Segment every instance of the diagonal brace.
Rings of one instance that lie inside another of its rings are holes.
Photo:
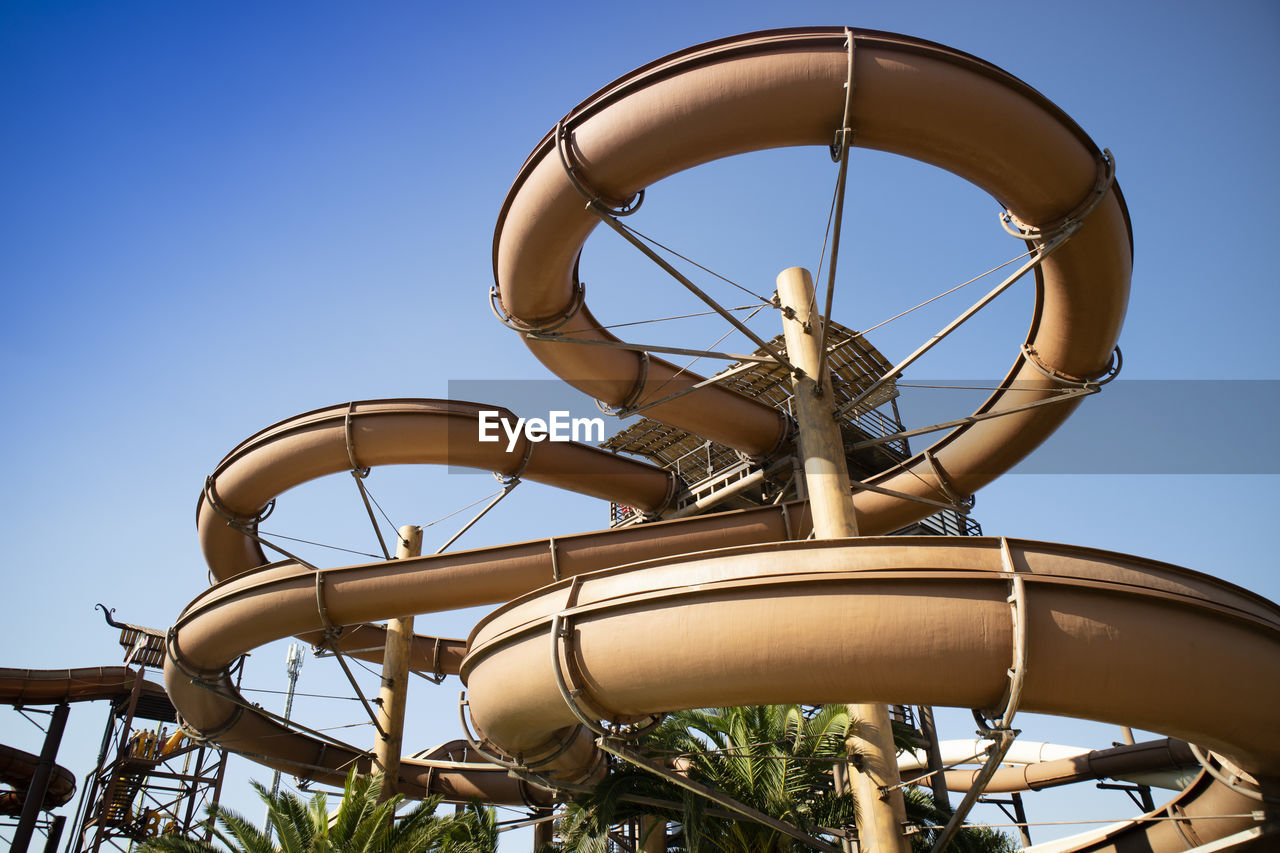
[[[1065,229],[1041,248],[999,284],[900,362],[872,383],[861,394],[839,409],[837,416],[853,410],[869,398],[885,384],[900,376],[902,372],[990,303],[1028,272],[1037,267],[1060,247],[1078,230],[1079,226],[1075,225]]]
[[[704,785],[670,770],[640,755],[623,742],[610,738],[600,737],[596,742],[600,749],[625,761],[751,820],[773,829],[825,853],[842,853],[839,849],[804,832],[791,824],[776,819]]]
[[[792,366],[782,354],[748,327],[645,243],[615,217],[605,212],[602,203],[593,200],[587,205],[601,220],[711,308],[735,328],[747,337],[761,349],[766,352],[779,364],[792,371]]]

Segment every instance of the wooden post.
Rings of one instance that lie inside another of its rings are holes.
[[[817,386],[822,319],[815,307],[812,277],[807,270],[793,266],[777,276],[777,289],[784,316],[783,325],[789,361],[798,371],[792,376],[793,413],[799,428],[799,443],[816,539],[855,537],[858,532],[843,441],[834,413],[834,402],[829,371],[824,371],[822,387]],[[861,725],[848,741],[851,756],[856,752],[851,781],[859,807],[858,838],[860,853],[908,853],[910,847],[904,834],[905,808],[901,790],[894,788],[900,781],[887,706],[879,704],[851,704],[848,711]]]
[[[540,809],[535,812],[537,817],[546,819],[534,825],[533,849],[534,853],[538,853],[551,845],[555,842],[554,824],[551,818],[552,809]]]
[[[640,853],[666,853],[667,847],[666,821],[662,818],[650,815],[642,815],[639,822],[640,836]]]
[[[383,671],[379,696],[378,723],[382,730],[375,743],[375,768],[383,775],[378,801],[384,801],[396,793],[400,758],[402,750],[403,730],[407,696],[410,654],[414,635],[414,616],[410,615],[388,620],[383,660]],[[422,527],[407,525],[399,529],[396,559],[421,556]]]

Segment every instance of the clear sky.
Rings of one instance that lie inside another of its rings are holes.
[[[1212,454],[1191,474],[1113,473],[1084,446],[1072,462],[1006,478],[979,495],[976,515],[989,533],[1099,546],[1175,562],[1280,598],[1271,534],[1279,504],[1274,454],[1256,446],[1276,410],[1278,284],[1271,248],[1279,228],[1277,157],[1280,8],[1268,0],[1038,4],[930,2],[676,2],[565,4],[54,2],[10,0],[0,6],[0,275],[8,302],[2,326],[4,416],[0,433],[9,466],[0,495],[8,619],[3,666],[57,668],[119,664],[120,648],[92,605],[103,601],[125,620],[164,628],[205,584],[192,515],[203,480],[226,451],[257,430],[298,412],[353,399],[447,396],[450,379],[549,379],[549,375],[487,310],[492,230],[503,197],[527,153],[560,116],[608,81],[668,52],[725,35],[773,27],[834,24],[902,32],[951,45],[998,64],[1049,96],[1115,157],[1134,225],[1136,262],[1130,314],[1122,338],[1128,380],[1244,380],[1219,407],[1188,389],[1155,425],[1117,417],[1087,435],[1099,447],[1124,440],[1139,448],[1165,428]],[[1020,248],[998,229],[995,202],[947,176],[883,155],[854,152],[836,319],[862,328],[1013,256]],[[763,154],[672,180],[652,193],[635,225],[766,293],[781,267],[815,262],[835,171],[823,150]],[[608,323],[663,316],[684,303],[659,276],[601,233],[589,244],[583,268],[593,306]],[[603,527],[606,505],[527,484],[459,544],[473,546]],[[1024,287],[917,376],[958,380],[1001,377],[1025,334],[1030,296]],[[399,523],[426,523],[492,492],[492,481],[436,471],[376,472],[370,486]],[[346,481],[300,489],[283,500],[273,530],[367,550],[371,543],[355,493]],[[424,746],[456,737],[456,682],[411,697],[415,741]],[[92,764],[106,709],[75,707],[60,760],[80,774]],[[895,359],[969,303],[964,295],[872,340]],[[284,650],[272,646],[254,655],[250,679],[261,688],[283,687]],[[1048,725],[1025,736],[1105,747],[1117,733]],[[40,733],[15,713],[0,714],[0,741],[37,751]],[[299,704],[310,722],[357,723],[362,715],[346,702]],[[339,687],[327,662],[307,659],[299,689],[323,694]],[[696,323],[642,337],[699,346],[721,332]],[[1120,794],[1058,809],[1117,818],[1134,810]],[[267,774],[239,760],[226,799],[257,816],[242,780]],[[460,615],[419,629],[464,635],[470,619]],[[761,315],[753,326],[770,336],[777,318]],[[1032,797],[1033,820],[1054,814]]]

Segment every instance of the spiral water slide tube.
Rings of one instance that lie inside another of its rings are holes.
[[[427,758],[405,758],[398,783],[405,793],[547,803],[547,792],[509,777],[499,765],[512,763],[543,779],[587,779],[600,758],[579,717],[626,723],[678,708],[771,702],[872,701],[1029,710],[1117,722],[1189,740],[1205,769],[1163,812],[1071,842],[1075,850],[1178,850],[1252,828],[1254,812],[1274,820],[1280,758],[1280,607],[1243,590],[1186,569],[1086,548],[998,539],[877,538],[933,511],[931,506],[892,493],[935,499],[979,489],[1030,453],[1071,411],[1065,403],[970,422],[855,492],[861,539],[805,542],[810,524],[804,503],[774,506],[411,559],[323,570],[290,560],[267,564],[255,528],[275,496],[311,478],[386,463],[460,464],[547,482],[662,514],[676,486],[665,471],[573,444],[526,444],[510,451],[477,441],[475,404],[412,400],[355,404],[309,413],[263,431],[232,451],[209,479],[197,510],[201,544],[216,584],[187,607],[169,633],[166,685],[189,730],[293,774],[334,782],[361,752],[273,719],[238,696],[227,673],[231,660],[260,644],[292,635],[364,655],[377,620],[486,603],[504,603],[464,641],[418,637],[412,666],[463,677],[478,744],[497,766]],[[609,341],[586,306],[575,272],[582,245],[603,216],[666,175],[735,153],[786,145],[827,145],[841,126],[848,80],[854,144],[902,154],[948,169],[992,193],[1032,247],[1055,246],[1037,269],[1037,296],[1029,332],[1003,385],[1020,393],[994,392],[978,412],[1016,408],[1038,387],[1042,396],[1107,373],[1127,303],[1132,253],[1128,214],[1106,158],[1068,117],[1028,85],[981,60],[936,44],[877,32],[813,29],[754,34],[703,45],[652,63],[603,89],[574,110],[527,160],[503,206],[494,242],[495,302],[507,325],[526,330],[534,355],[571,384],[611,405],[631,404],[659,385],[691,391],[646,414],[763,459],[792,452],[788,423],[775,409],[720,387],[635,352],[545,340],[556,333]],[[1010,683],[1010,662],[1021,653],[1021,677]]]
[[[136,683],[137,672],[123,666],[53,670],[0,668],[0,702],[17,706],[34,705],[56,705],[60,703],[123,699],[129,696]],[[0,814],[17,814],[21,812],[26,793],[40,757],[6,746],[0,746],[0,781],[14,787],[12,792],[0,793]],[[75,792],[75,779],[70,770],[55,764],[41,808],[52,809],[66,803]],[[163,697],[164,691],[160,685],[145,681],[141,687],[146,694]]]

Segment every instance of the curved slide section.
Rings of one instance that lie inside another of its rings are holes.
[[[137,677],[137,671],[121,666],[46,670],[7,668],[0,668],[0,702],[7,704],[47,705],[60,703],[118,699],[127,697],[132,690]],[[143,681],[144,694],[161,697],[165,695],[163,687],[152,682]]]
[[[996,411],[1048,397],[1061,388],[1043,370],[1088,380],[1106,373],[1127,308],[1133,243],[1127,210],[1117,185],[1100,182],[1101,154],[1083,131],[1056,106],[1020,80],[982,60],[941,45],[893,34],[854,30],[853,145],[895,153],[946,169],[984,189],[1025,223],[1052,231],[1097,202],[1079,230],[1040,267],[1038,295],[1025,343],[1040,365],[1020,352],[1001,387],[978,411]],[[567,150],[580,182],[616,204],[673,173],[734,154],[783,146],[828,145],[842,124],[849,52],[843,27],[765,32],[713,42],[660,59],[609,85],[570,112],[563,122]],[[498,298],[511,326],[553,329],[561,341],[526,340],[532,352],[566,382],[611,405],[692,388],[702,378],[637,352],[568,343],[563,339],[615,340],[579,302],[575,269],[584,243],[599,222],[567,175],[553,131],[529,155],[505,201],[494,236],[494,269]],[[1072,412],[1072,404],[1059,404],[963,425],[911,459],[867,482],[934,501],[971,494],[1026,457]],[[646,415],[757,456],[768,456],[786,439],[778,410],[714,384],[646,410]],[[854,495],[859,513],[885,516],[884,533],[908,525],[932,511],[922,504],[864,491]],[[951,484],[942,484],[929,453]]]
[[[398,464],[435,464],[472,468],[530,480],[654,512],[664,509],[677,491],[676,477],[669,471],[577,442],[533,442],[524,437],[509,451],[506,441],[480,442],[480,412],[499,412],[499,419],[514,425],[517,416],[502,407],[457,401],[428,399],[396,399],[354,402],[312,411],[282,421],[248,438],[228,454],[209,477],[197,507],[197,526],[203,554],[215,579],[222,580],[269,562],[257,541],[241,531],[256,533],[257,520],[279,494],[319,477],[365,467]]]
[[[128,697],[136,684],[137,672],[122,666],[47,670],[0,668],[0,702],[16,705],[43,705],[102,700],[115,700]],[[11,747],[0,745],[0,781],[12,786],[14,791],[0,793],[0,814],[21,814],[26,792],[39,760],[38,756]],[[75,792],[75,778],[71,771],[59,765],[54,765],[42,808],[47,810],[63,805]],[[142,687],[144,694],[164,697],[164,689],[155,683],[144,681]]]
[[[999,709],[1005,694],[1015,631],[1008,598],[1011,576],[1001,561],[1001,539],[888,538],[763,545],[660,560],[563,582],[503,606],[476,627],[462,671],[476,728],[506,755],[551,756],[578,721],[556,683],[562,679],[589,714],[621,722],[677,708],[792,702],[885,702]],[[1084,548],[1009,540],[1016,570],[1026,583],[1027,666],[1021,701],[1022,710],[1128,724],[1190,740],[1221,754],[1274,790],[1280,745],[1274,709],[1280,705],[1280,607],[1221,581],[1165,564]],[[1211,781],[1178,805],[1186,814],[1246,814],[1261,804]],[[588,774],[592,764],[563,755],[548,759],[539,773],[570,777]],[[1253,825],[1250,818],[1190,822],[1208,837]],[[1128,830],[1159,851],[1163,824],[1136,824]],[[554,641],[553,624],[570,633],[565,642]],[[915,616],[930,613],[928,632]]]
[[[17,815],[21,814],[31,782],[39,762],[39,756],[8,746],[0,745],[0,782],[10,785],[14,790],[0,792],[0,815]],[[69,802],[75,791],[75,776],[71,771],[60,765],[54,764],[42,806],[42,810],[50,810]]]
[[[282,725],[238,694],[228,668],[240,655],[266,643],[292,635],[317,640],[328,625],[345,626],[339,643],[353,649],[368,649],[367,638],[383,630],[367,623],[411,612],[426,613],[506,601],[556,580],[665,555],[672,549],[694,551],[806,537],[812,528],[805,503],[795,503],[395,561],[314,571],[289,560],[242,572],[212,587],[185,608],[170,632],[164,679],[172,702],[181,711],[185,727],[274,768],[340,786],[351,762],[365,762],[363,754]],[[498,803],[545,802],[548,795],[507,778],[505,770],[451,767],[447,761],[402,758],[400,790],[414,797],[437,793],[464,801],[474,797]],[[457,674],[465,642],[418,636],[410,668]],[[361,656],[380,662],[380,654],[365,652]]]

